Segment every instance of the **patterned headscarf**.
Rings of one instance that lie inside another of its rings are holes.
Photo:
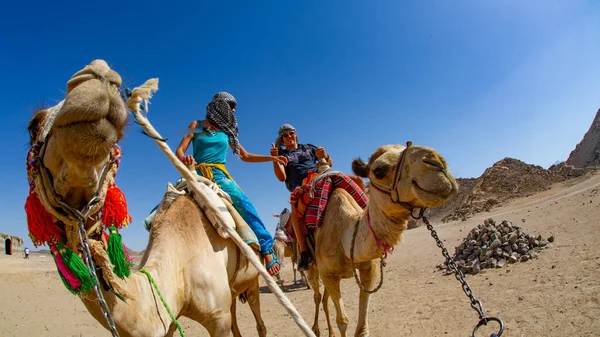
[[[295,131],[295,128],[290,124],[284,124],[279,128],[278,133],[278,138],[276,139],[275,144],[276,148],[281,149],[283,146],[284,145],[283,138],[282,136],[284,132],[289,131]]]
[[[211,102],[206,106],[206,117],[208,121],[222,129],[229,137],[235,155],[240,155],[238,136],[238,123],[231,106],[235,107],[237,103],[234,96],[226,92],[220,92],[215,94]]]

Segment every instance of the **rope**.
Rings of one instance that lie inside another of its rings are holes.
[[[235,281],[237,277],[239,269],[241,256],[240,256],[241,254],[239,249],[236,249],[236,265],[234,273],[232,276],[231,280],[229,282],[229,286],[231,287]]]
[[[382,287],[383,281],[383,269],[385,265],[385,259],[382,257],[380,260],[380,281],[377,287],[372,290],[368,290],[364,287],[360,281],[356,272],[356,268],[354,264],[354,252],[355,242],[358,230],[358,226],[360,219],[356,220],[355,228],[353,234],[351,246],[350,256],[353,274],[356,282],[360,289],[366,293],[371,294],[376,292]]]
[[[146,132],[154,137],[155,142],[187,182],[189,189],[193,191],[195,195],[205,199],[207,201],[199,205],[211,221],[218,232],[223,232],[227,237],[231,238],[251,264],[256,268],[278,300],[287,311],[306,336],[316,337],[314,333],[297,311],[278,285],[265,268],[250,246],[249,247],[237,233],[235,229],[235,223],[231,215],[227,212],[220,212],[218,205],[223,209],[226,209],[221,199],[209,188],[204,185],[197,182],[196,178],[192,173],[176,156],[167,144],[155,138],[162,138],[146,117],[141,114],[140,109],[141,102],[146,101],[151,97],[152,93],[158,90],[158,79],[151,79],[141,86],[148,90],[139,90],[140,94],[136,96],[136,89],[133,90],[131,98],[128,100],[127,105],[134,115],[137,122]]]
[[[144,269],[140,269],[139,271],[147,276],[148,279],[156,291],[159,297],[170,317],[176,325],[179,331],[180,337],[184,337],[185,335],[182,328],[180,324],[174,316],[162,295],[156,283],[150,273]]]

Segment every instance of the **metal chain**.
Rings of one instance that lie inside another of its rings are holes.
[[[364,292],[370,294],[377,292],[382,286],[383,282],[383,273],[384,275],[383,269],[387,263],[383,257],[380,258],[380,281],[377,287],[373,290],[369,290],[364,287],[360,281],[356,272],[356,268],[354,264],[354,253],[355,241],[357,234],[358,229],[358,225],[361,219],[357,220],[353,234],[351,246],[350,255],[351,262],[353,274],[356,282],[360,289]]]
[[[93,282],[93,287],[98,299],[98,304],[110,330],[113,337],[120,337],[109,308],[99,287],[99,281],[96,272],[96,267],[89,248],[89,238],[85,229],[85,221],[88,217],[93,205],[100,201],[100,197],[96,196],[90,200],[90,201],[85,208],[85,214],[73,208],[65,202],[61,201],[59,203],[62,208],[72,217],[76,219],[79,223],[79,228],[78,232],[84,260],[90,276]]]
[[[478,312],[480,320],[473,331],[472,337],[475,337],[479,327],[486,325],[490,321],[496,321],[500,327],[498,333],[490,335],[493,337],[498,337],[502,335],[504,328],[504,323],[500,318],[487,316],[485,315],[482,302],[476,298],[468,283],[465,279],[465,275],[450,255],[430,223],[424,214],[425,209],[421,209],[418,215],[410,214],[415,219],[421,219],[425,223],[427,228],[430,232],[432,237],[436,240],[436,245],[442,250],[442,254],[446,259],[446,264],[454,273],[455,277],[462,285],[462,289],[471,302],[471,307]]]

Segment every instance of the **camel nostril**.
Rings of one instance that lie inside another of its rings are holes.
[[[445,168],[442,162],[436,160],[428,159],[424,159],[423,162],[425,165],[437,170],[444,170]]]

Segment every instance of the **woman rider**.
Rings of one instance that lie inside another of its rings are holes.
[[[274,243],[273,238],[258,215],[253,205],[228,173],[225,166],[227,149],[231,148],[235,154],[245,162],[272,162],[287,166],[287,159],[282,156],[266,156],[249,153],[240,144],[238,138],[238,124],[234,114],[237,104],[235,98],[227,92],[218,92],[206,108],[206,120],[194,121],[189,125],[189,130],[196,130],[183,138],[176,151],[177,156],[186,166],[196,162],[196,171],[201,175],[217,183],[223,191],[229,194],[233,202],[234,207],[255,233],[258,239],[261,250],[261,254],[264,258],[268,272],[272,275],[279,273],[280,264],[272,248]],[[193,148],[193,155],[184,155],[191,141]]]

